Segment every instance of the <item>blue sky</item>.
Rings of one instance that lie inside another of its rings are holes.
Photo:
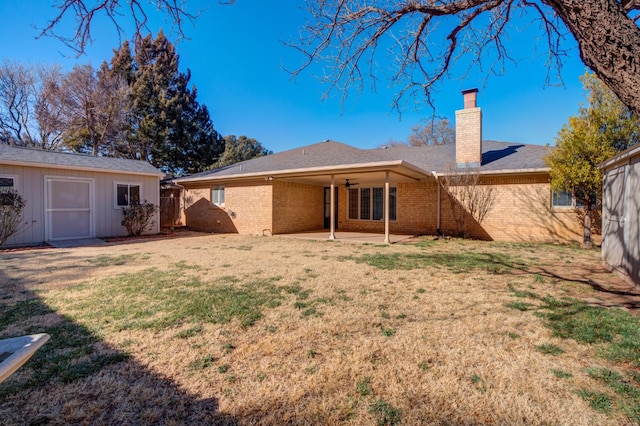
[[[185,24],[186,39],[177,43],[181,70],[191,69],[191,82],[197,87],[199,101],[209,108],[216,129],[222,134],[244,135],[255,138],[274,153],[331,138],[361,148],[373,148],[392,140],[406,140],[412,126],[433,113],[430,109],[404,111],[401,116],[391,109],[393,90],[382,79],[376,93],[367,90],[360,94],[354,92],[344,109],[337,98],[321,99],[327,87],[313,78],[309,71],[293,82],[283,68],[294,68],[302,62],[299,55],[281,42],[295,39],[308,16],[300,8],[302,2],[293,0],[270,2],[262,0],[238,0],[231,6],[220,5],[214,0],[187,2],[190,7],[204,9],[195,24]],[[455,75],[443,82],[434,98],[438,114],[453,120],[455,110],[462,107],[461,89],[479,87],[478,103],[483,110],[483,139],[553,145],[555,136],[570,115],[575,115],[584,97],[578,77],[586,71],[576,49],[572,49],[562,74],[564,86],[545,86],[546,67],[543,58],[534,58],[534,33],[513,33],[509,47],[518,64],[508,64],[505,75],[487,78],[471,73],[465,80]],[[68,70],[75,64],[91,62],[95,67],[112,56],[112,50],[120,44],[117,32],[105,18],[94,23],[94,42],[87,50],[87,54],[78,58],[59,41],[51,38],[34,38],[39,33],[33,26],[42,27],[55,15],[51,0],[0,1],[0,58],[25,63],[59,63]],[[152,30],[162,27],[170,39],[175,39],[168,23],[155,16]],[[575,46],[571,39],[565,47]]]

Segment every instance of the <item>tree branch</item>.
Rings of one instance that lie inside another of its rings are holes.
[[[304,36],[298,41],[287,44],[302,54],[304,59],[301,67],[289,72],[295,78],[316,63],[322,64],[320,79],[329,85],[324,97],[339,93],[343,106],[350,89],[362,90],[367,79],[373,88],[382,71],[386,72],[391,84],[398,87],[393,100],[393,108],[401,112],[403,99],[411,98],[418,104],[425,101],[432,106],[431,93],[451,71],[453,64],[462,61],[468,64],[467,74],[477,67],[482,71],[483,65],[487,64],[486,75],[503,73],[505,61],[514,61],[505,43],[508,31],[513,29],[513,16],[516,10],[524,11],[532,6],[540,17],[541,28],[546,35],[549,63],[559,68],[566,52],[560,48],[561,33],[558,20],[552,15],[546,15],[541,5],[530,0],[449,0],[433,1],[397,0],[393,1],[373,0],[328,0],[316,1],[308,0],[307,6],[313,20],[302,29]]]
[[[153,11],[159,11],[165,15],[172,24],[172,28],[178,34],[178,38],[185,38],[184,27],[185,22],[195,22],[200,12],[194,13],[187,12],[185,0],[100,0],[96,1],[88,0],[64,0],[55,6],[58,10],[57,14],[44,28],[40,29],[38,37],[47,36],[53,37],[61,41],[80,56],[92,42],[92,23],[100,16],[106,17],[112,24],[121,38],[126,33],[124,25],[121,21],[127,16],[133,20],[134,32],[134,38],[140,37],[145,31],[150,31],[148,27],[148,19],[149,7]],[[71,19],[75,22],[75,26],[71,33],[64,34],[59,32],[62,21]],[[235,1],[230,0],[220,3],[231,4]],[[128,12],[124,12],[125,8],[128,4]]]

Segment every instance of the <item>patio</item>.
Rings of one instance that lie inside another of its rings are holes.
[[[351,242],[364,243],[385,244],[385,234],[379,233],[351,232],[341,231],[336,231],[334,240]],[[332,240],[330,237],[330,231],[326,230],[317,230],[302,233],[278,234],[280,236],[301,239],[324,240]],[[409,240],[415,236],[413,235],[405,234],[389,234],[389,243],[394,244],[400,242]]]

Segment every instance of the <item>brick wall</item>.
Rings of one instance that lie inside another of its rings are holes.
[[[265,229],[274,234],[323,229],[323,187],[311,185],[279,181],[266,182],[260,181],[226,184],[225,189],[225,207],[211,205],[211,186],[190,186],[185,193],[185,213],[187,226],[193,230],[209,232],[235,232],[261,235]],[[549,178],[547,174],[534,175],[509,176],[485,179],[480,183],[493,186],[496,198],[492,208],[480,226],[471,218],[467,218],[467,233],[476,238],[501,241],[581,242],[582,229],[572,209],[551,209]],[[397,184],[397,221],[390,222],[390,233],[400,233],[435,235],[437,231],[437,202],[438,184],[434,180],[425,182]],[[347,192],[344,186],[338,186],[338,231],[384,232],[384,221],[363,221],[347,219]],[[448,235],[457,235],[457,230],[446,191],[441,190],[441,231]],[[593,236],[594,243],[600,241],[600,236]]]
[[[494,188],[495,200],[491,209],[480,226],[471,217],[467,221],[467,232],[474,237],[499,241],[546,242],[580,242],[582,238],[582,229],[576,218],[574,211],[570,209],[551,209],[551,194],[548,174],[526,176],[515,176],[484,179],[481,184],[490,185]],[[446,194],[442,190],[442,230],[447,234],[454,235],[458,232],[451,213],[451,205]]]
[[[255,181],[239,183],[229,183],[225,185],[225,206],[216,206],[211,203],[211,186],[185,185],[184,209],[186,224],[189,228],[196,231],[229,233],[236,232],[243,234],[256,234],[261,235],[263,230],[272,228],[272,185],[263,181]]]
[[[324,218],[324,191],[322,186],[304,184],[278,181],[273,181],[273,234],[297,232],[322,229]]]
[[[437,186],[434,180],[430,182],[408,183],[402,183],[391,185],[397,187],[397,220],[389,222],[391,233],[423,234],[436,234],[437,214]],[[384,232],[384,221],[351,220],[347,218],[347,191],[341,188],[339,219],[340,230],[358,232]],[[374,186],[384,186],[380,184]]]
[[[565,242],[582,241],[582,229],[572,209],[550,209],[550,189],[548,175],[494,178],[481,183],[494,187],[495,203],[480,226],[471,218],[467,219],[467,233],[473,237],[487,240],[506,241]],[[397,185],[398,201],[398,220],[390,223],[390,233],[401,233],[434,235],[437,231],[437,183],[433,182],[403,183]],[[340,229],[345,231],[384,232],[384,221],[355,221],[346,219],[346,192],[342,191],[340,199]],[[441,230],[447,235],[457,235],[457,230],[447,193],[441,189]],[[599,237],[594,235],[594,241],[598,243]]]

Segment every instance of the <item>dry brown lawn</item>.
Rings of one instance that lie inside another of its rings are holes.
[[[0,386],[0,425],[53,424],[402,424],[603,425],[634,424],[621,410],[598,411],[577,393],[582,389],[615,397],[611,390],[585,372],[585,368],[621,368],[596,354],[598,347],[556,337],[531,310],[514,309],[514,302],[530,303],[514,296],[514,291],[582,299],[598,305],[638,308],[640,296],[602,266],[598,252],[559,246],[542,246],[446,240],[388,246],[251,236],[190,234],[179,238],[110,244],[101,247],[0,252],[0,330],[0,337],[47,331],[53,339],[21,370]],[[485,263],[467,265],[447,262],[460,253],[480,253]],[[235,310],[207,298],[218,294],[245,301]],[[409,261],[400,268],[383,269],[379,257]],[[542,345],[554,345],[564,352],[554,355],[535,349]],[[65,367],[52,370],[49,363]]]

